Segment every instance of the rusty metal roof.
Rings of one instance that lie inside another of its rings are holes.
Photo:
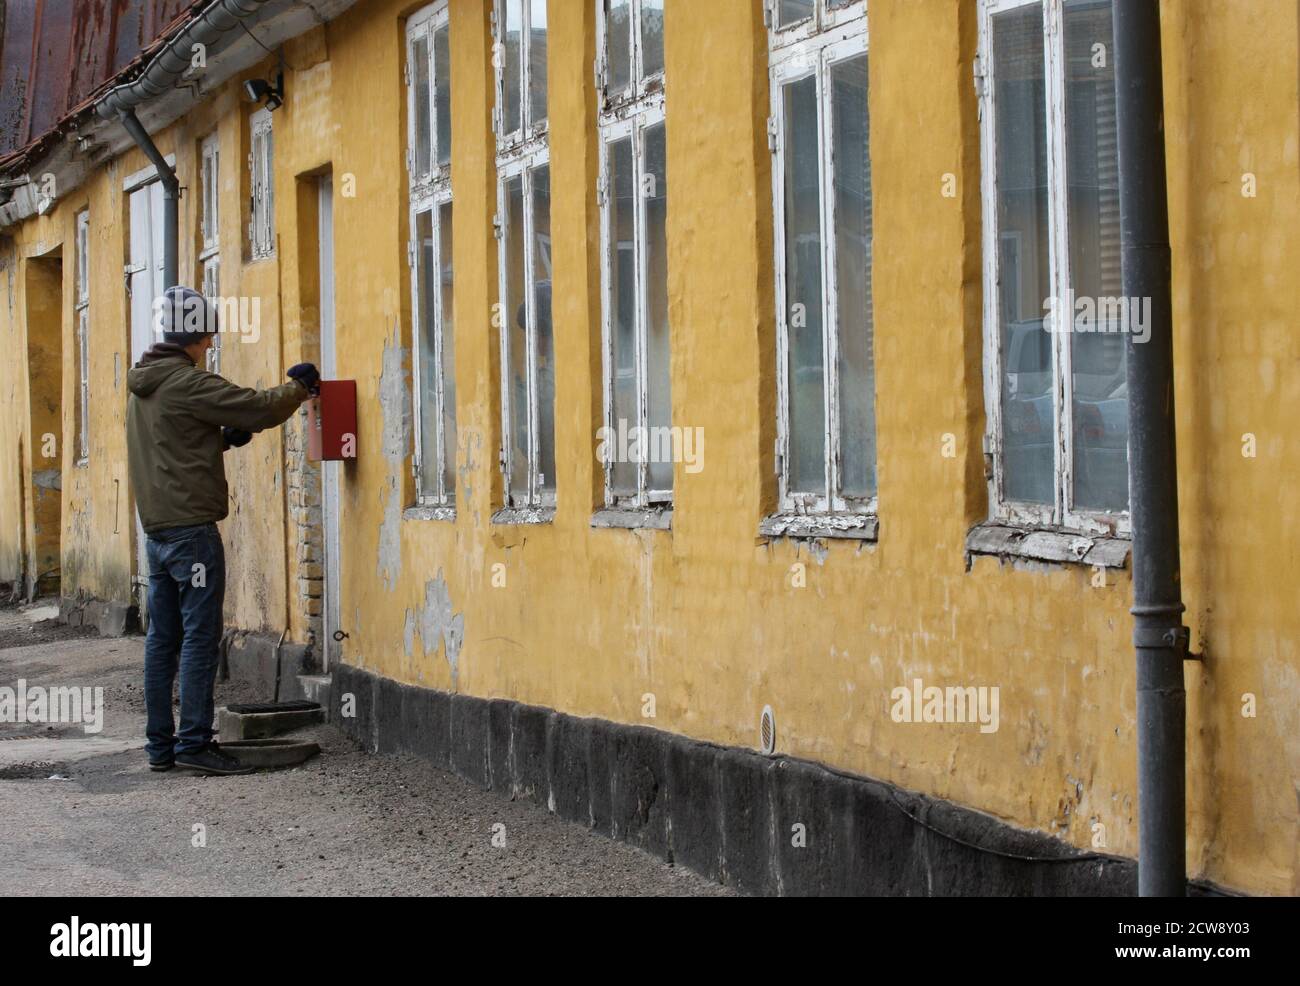
[[[4,0],[0,15],[0,164],[39,149],[95,97],[120,75],[140,67],[169,34],[209,0]]]

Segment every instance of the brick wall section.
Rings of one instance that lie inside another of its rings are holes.
[[[293,540],[296,575],[292,590],[291,606],[296,610],[292,623],[305,629],[304,640],[318,656],[322,644],[318,645],[323,631],[324,555],[320,466],[307,458],[307,405],[303,405],[286,426],[286,477],[289,498],[290,534]]]

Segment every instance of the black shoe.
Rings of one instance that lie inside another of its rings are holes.
[[[253,773],[254,767],[242,765],[237,759],[221,751],[216,742],[210,742],[207,746],[197,751],[177,754],[175,761],[176,765],[215,775],[240,775]]]
[[[149,767],[151,771],[160,772],[166,771],[172,769],[175,765],[175,760],[173,758],[160,761],[149,761]]]

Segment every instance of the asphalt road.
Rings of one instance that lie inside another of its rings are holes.
[[[362,753],[330,726],[297,732],[320,743],[323,754],[299,767],[229,778],[205,777],[178,769],[159,774],[148,771],[143,751],[142,637],[100,639],[11,608],[0,610],[0,685],[103,687],[103,730],[88,734],[82,725],[0,724],[0,847],[0,895],[257,895],[725,895],[726,889],[524,803],[510,802],[412,758]],[[259,698],[219,684],[218,705]]]

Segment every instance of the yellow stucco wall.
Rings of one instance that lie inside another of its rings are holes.
[[[458,514],[454,522],[402,517],[410,498],[409,327],[401,19],[417,5],[370,0],[286,49],[288,100],[275,116],[277,258],[244,263],[246,113],[232,83],[157,141],[195,189],[198,138],[219,123],[222,145],[222,293],[261,297],[262,342],[226,347],[223,372],[238,383],[266,387],[312,348],[314,241],[298,177],[333,169],[339,374],[359,382],[359,458],[342,469],[343,659],[401,680],[637,723],[652,692],[656,727],[722,743],[754,746],[761,707],[774,706],[780,749],[966,804],[1088,847],[1102,824],[1107,852],[1136,855],[1135,695],[1127,571],[1097,589],[1084,567],[965,562],[964,535],[988,511],[982,459],[980,137],[970,68],[976,45],[975,5],[946,0],[872,0],[869,11],[880,532],[878,545],[767,543],[756,530],[774,504],[775,348],[766,35],[757,2],[668,3],[666,28],[670,302],[674,423],[704,429],[705,469],[675,472],[676,510],[670,532],[592,529],[602,476],[594,452],[601,411],[593,4],[551,2],[549,47],[558,507],[553,524],[502,526],[488,520],[500,503],[498,341],[490,320],[496,296],[495,186],[488,0],[452,0]],[[1300,504],[1290,478],[1300,453],[1294,430],[1298,246],[1297,9],[1283,0],[1168,2],[1163,7],[1185,589],[1194,642],[1209,658],[1188,670],[1188,849],[1191,874],[1256,892],[1293,892],[1297,878],[1297,780],[1300,776],[1300,619],[1293,604]],[[123,470],[123,389],[114,382],[128,338],[121,288],[123,177],[144,163],[132,151],[44,217],[13,231],[18,257],[72,236],[73,212],[88,200],[92,217],[95,431],[91,466],[65,489],[65,565],[92,594],[118,596],[130,563],[130,515],[112,508]],[[282,488],[283,443],[276,431],[229,459],[234,508],[225,529],[232,570],[228,622],[304,634],[288,590],[297,566]],[[999,686],[1001,729],[892,722],[889,691],[917,677],[928,684]],[[182,280],[194,281],[193,196],[182,206]],[[0,266],[0,332],[19,332],[9,269]],[[3,400],[15,401],[17,376],[6,362]],[[0,562],[14,552],[8,521],[0,533]],[[1257,176],[1258,197],[1241,196],[1243,171]],[[1241,457],[1245,432],[1257,436],[1258,457]],[[1245,692],[1257,696],[1257,717],[1240,715]],[[957,176],[959,195],[941,195],[944,174]],[[794,564],[806,565],[806,588],[791,585]],[[946,434],[957,436],[957,456],[941,454]],[[504,564],[505,587],[492,586],[493,564]],[[14,485],[0,479],[7,512]]]

